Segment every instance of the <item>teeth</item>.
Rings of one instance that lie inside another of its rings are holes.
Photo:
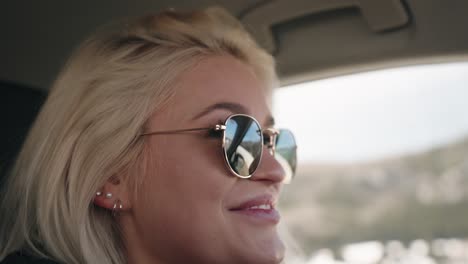
[[[263,205],[254,206],[247,208],[250,209],[257,209],[268,210],[272,209],[271,205],[267,204],[261,204]]]

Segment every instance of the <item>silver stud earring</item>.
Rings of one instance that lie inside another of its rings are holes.
[[[112,193],[106,193],[106,198],[109,198],[107,199],[112,198]]]
[[[102,192],[101,191],[97,191],[96,194],[96,196],[101,196],[102,194]]]

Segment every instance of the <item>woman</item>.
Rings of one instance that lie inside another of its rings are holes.
[[[275,208],[283,182],[291,177],[295,166],[295,145],[291,132],[274,130],[268,103],[272,89],[277,83],[272,57],[259,48],[236,20],[218,7],[203,11],[187,13],[169,11],[106,27],[84,42],[73,55],[55,83],[24,145],[10,178],[2,203],[0,234],[0,261],[8,263],[280,263],[284,255],[284,246],[275,229],[280,218]]]

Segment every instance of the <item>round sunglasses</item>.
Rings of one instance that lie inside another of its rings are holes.
[[[166,131],[162,131],[143,133],[142,136],[164,134],[168,134],[199,131],[209,131],[216,134],[222,133],[222,148],[227,166],[234,175],[241,178],[249,178],[254,174],[258,167],[262,157],[264,144],[268,149],[270,154],[274,156],[283,169],[285,174],[284,183],[288,183],[294,178],[297,161],[297,147],[293,133],[289,130],[285,129],[276,129],[272,128],[262,129],[259,123],[254,117],[243,114],[234,114],[227,117],[223,124],[218,124],[213,127],[207,128],[194,128]]]

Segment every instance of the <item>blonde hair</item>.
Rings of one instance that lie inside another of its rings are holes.
[[[179,75],[203,57],[217,55],[231,55],[251,66],[258,78],[271,88],[277,84],[273,58],[258,47],[236,19],[220,8],[209,8],[205,10],[185,13],[169,11],[111,24],[99,30],[79,47],[72,56],[55,82],[24,144],[5,189],[0,211],[0,261],[11,252],[24,250],[31,254],[53,259],[65,263],[126,263],[123,246],[116,221],[108,211],[94,206],[92,202],[96,191],[103,183],[122,170],[140,169],[138,165],[144,146],[144,140],[139,136],[151,114],[168,102],[174,92],[171,85]]]

